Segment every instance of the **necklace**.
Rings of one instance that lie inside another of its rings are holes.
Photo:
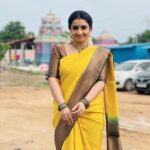
[[[81,51],[82,50],[90,45],[88,44],[87,44],[83,47],[82,48],[78,48],[74,42],[71,42],[71,43],[73,46],[74,47],[78,50],[79,54]]]

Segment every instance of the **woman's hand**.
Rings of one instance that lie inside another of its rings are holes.
[[[64,120],[67,125],[72,126],[74,122],[73,119],[71,112],[69,108],[70,107],[66,107],[60,111],[61,119]]]
[[[72,109],[72,116],[75,117],[80,116],[84,113],[86,109],[84,103],[82,102],[78,102]]]

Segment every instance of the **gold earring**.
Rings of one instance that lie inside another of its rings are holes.
[[[73,41],[72,35],[70,33],[70,43],[74,42]]]
[[[88,41],[88,45],[93,45],[93,43],[91,35],[89,33]]]

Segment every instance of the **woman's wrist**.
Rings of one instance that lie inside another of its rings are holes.
[[[85,98],[81,99],[80,102],[82,102],[84,105],[86,109],[90,106],[90,105],[89,101]]]
[[[61,111],[68,106],[67,105],[66,103],[62,103],[58,105],[58,111]]]

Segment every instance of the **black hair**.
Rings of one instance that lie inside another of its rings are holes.
[[[76,19],[78,18],[83,19],[87,22],[90,28],[92,29],[92,27],[93,21],[91,16],[86,12],[82,10],[76,10],[78,11],[74,11],[70,16],[68,20],[68,28],[71,29],[72,22]]]

